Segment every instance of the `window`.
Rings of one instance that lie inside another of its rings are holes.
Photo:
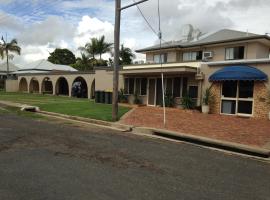
[[[187,92],[188,80],[185,76],[183,79],[182,95],[182,97],[187,95]]]
[[[124,93],[127,94],[134,94],[134,85],[135,81],[134,78],[125,78],[124,83]]]
[[[141,86],[140,91],[140,95],[147,95],[147,78],[142,78],[141,81],[140,88]]]
[[[198,51],[196,52],[184,52],[183,55],[183,61],[191,61],[202,60],[202,51]]]
[[[160,56],[161,58],[162,63],[167,63],[167,54],[158,54],[154,55],[154,63],[160,63]]]
[[[225,81],[222,86],[222,96],[227,97],[236,97],[237,93],[237,81]]]
[[[171,78],[167,78],[166,81],[166,87],[165,94],[168,95],[172,95],[173,93],[172,89],[173,87],[173,79]]]
[[[176,77],[175,79],[174,77],[173,86],[173,97],[181,97],[181,77]]]
[[[238,46],[240,47],[226,48],[225,51],[225,59],[228,60],[243,59],[244,57],[244,46]]]
[[[198,86],[189,86],[189,97],[192,98],[198,98]]]
[[[221,113],[228,114],[229,114],[252,115],[253,107],[253,96],[254,82],[252,81],[225,81],[222,86],[222,90],[221,109]]]
[[[138,94],[139,96],[140,92],[140,86],[141,78],[136,78],[135,81],[136,86],[135,89],[135,94]]]
[[[129,93],[127,94],[134,94],[134,78],[129,78]]]
[[[124,93],[127,94],[128,94],[129,88],[128,90],[129,84],[129,78],[125,78],[124,83]]]

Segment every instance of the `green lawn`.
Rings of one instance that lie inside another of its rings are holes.
[[[0,92],[0,100],[4,100],[14,102],[31,105],[38,106],[41,110],[46,111],[53,112],[70,115],[102,120],[108,121],[112,121],[111,115],[112,111],[112,106],[104,104],[97,104],[93,101],[88,99],[82,99],[59,96],[42,95],[36,94],[12,93]],[[130,108],[124,107],[119,107],[119,118],[124,114],[130,110]]]

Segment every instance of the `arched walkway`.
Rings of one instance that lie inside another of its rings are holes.
[[[53,84],[49,77],[45,77],[47,78],[44,78],[42,82],[42,86],[41,89],[43,94],[53,94]]]
[[[37,79],[36,78],[32,78],[30,82],[29,89],[30,93],[39,93],[39,83]]]
[[[92,82],[91,89],[91,99],[95,99],[95,78]]]
[[[26,78],[21,78],[20,82],[19,83],[19,91],[22,92],[28,92],[28,86]]]
[[[87,83],[85,79],[81,77],[78,77],[73,81],[72,86],[72,95],[73,97],[84,98],[88,98],[88,88]]]
[[[55,88],[56,92],[56,95],[67,95],[68,97],[69,93],[69,88],[68,83],[66,78],[62,77],[61,77],[57,80]]]

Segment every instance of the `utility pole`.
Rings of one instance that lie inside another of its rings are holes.
[[[119,55],[120,37],[120,31],[121,15],[121,11],[128,8],[139,4],[145,2],[149,0],[142,0],[129,5],[121,8],[121,0],[115,0],[115,16],[114,35],[114,63],[113,82],[113,89],[112,108],[112,119],[113,121],[117,121],[118,119],[118,95],[119,75]]]

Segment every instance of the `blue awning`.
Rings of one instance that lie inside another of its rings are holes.
[[[242,65],[238,66],[232,66],[224,67],[223,69],[219,70],[211,75],[209,78],[209,81],[233,81],[240,80],[259,81],[266,81],[268,80],[268,76],[263,72],[259,70],[256,68],[245,65]]]

